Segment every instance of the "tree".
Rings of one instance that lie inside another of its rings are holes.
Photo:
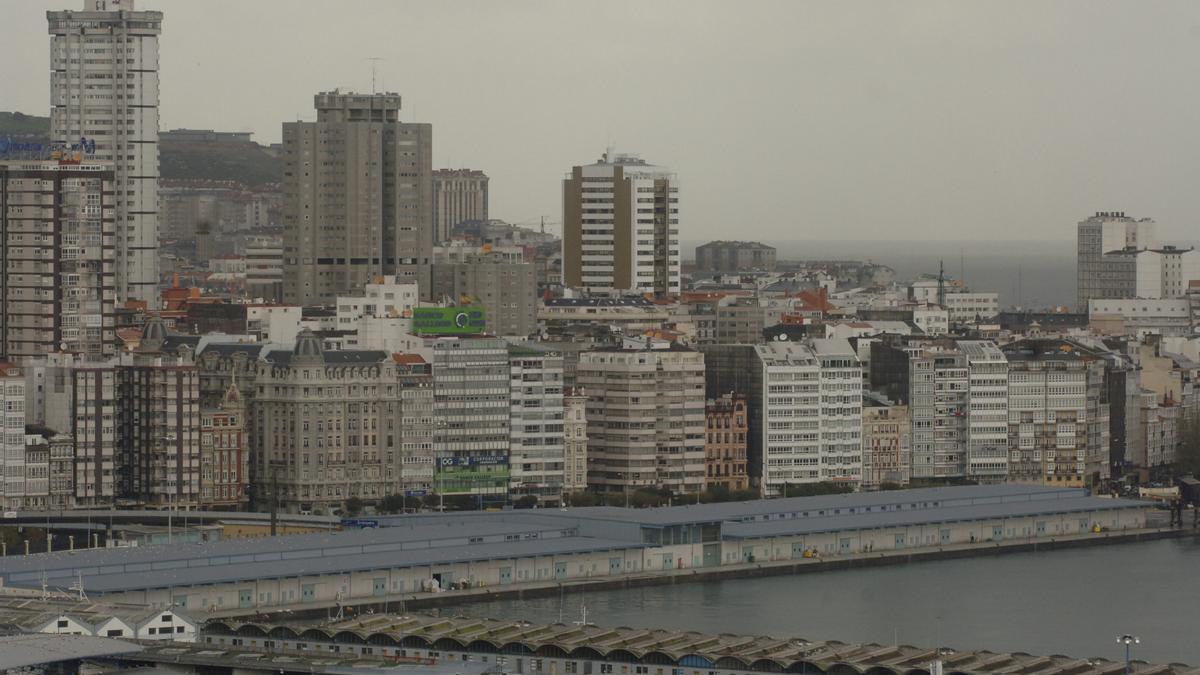
[[[519,509],[530,509],[535,507],[538,502],[538,498],[534,495],[525,495],[516,499],[513,503],[513,507]]]
[[[784,497],[797,497],[836,494],[843,494],[853,492],[853,486],[849,484],[829,481],[821,481],[821,482],[790,485],[786,485],[784,491]]]
[[[573,507],[588,507],[597,505],[599,501],[596,494],[585,491],[578,491],[566,495],[565,500],[566,504]]]
[[[351,517],[356,516],[361,513],[364,507],[364,503],[359,497],[350,497],[345,502],[345,512]]]
[[[387,514],[402,513],[405,508],[405,499],[403,495],[397,494],[385,496],[380,502],[378,507],[381,512]]]

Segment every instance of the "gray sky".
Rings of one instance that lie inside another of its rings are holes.
[[[1196,238],[1200,198],[1200,2],[775,2],[647,1],[569,2],[282,0],[139,0],[137,8],[163,10],[161,126],[253,131],[260,142],[278,141],[281,121],[312,118],[312,94],[336,87],[370,91],[370,57],[379,57],[379,81],[404,96],[404,119],[434,124],[435,166],[473,167],[492,176],[492,216],[515,222],[560,216],[560,179],[572,165],[594,161],[608,144],[676,170],[681,183],[683,238],[838,239],[1070,239],[1077,220],[1099,209],[1157,218],[1162,238]],[[82,8],[82,0],[1,0],[0,110],[48,113],[48,42],[44,10]]]

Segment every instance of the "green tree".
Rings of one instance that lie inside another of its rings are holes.
[[[344,505],[346,513],[351,517],[356,516],[361,513],[364,507],[364,503],[359,497],[350,497],[345,501]]]
[[[386,496],[380,501],[378,508],[382,513],[389,514],[402,513],[405,507],[405,500],[404,495],[396,494]]]
[[[513,505],[514,508],[523,509],[532,509],[538,504],[538,498],[533,495],[525,495],[514,500]]]
[[[848,484],[840,483],[829,481],[821,481],[821,482],[790,485],[785,486],[784,492],[784,496],[789,497],[798,497],[822,495],[835,494],[843,494],[853,492],[853,486]]]

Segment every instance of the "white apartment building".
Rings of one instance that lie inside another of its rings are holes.
[[[1001,482],[1008,476],[1008,360],[994,342],[962,340],[957,345],[965,355],[968,368],[967,433],[966,476],[984,482]]]
[[[158,200],[159,63],[158,42],[163,15],[157,11],[135,11],[133,0],[84,0],[83,11],[47,11],[51,65],[51,141],[71,145],[86,137],[95,144],[94,159],[112,163],[115,179],[116,238],[114,255],[117,303],[136,298],[155,306],[157,302]]]
[[[1109,476],[1109,407],[1104,386],[1105,363],[1075,343],[1057,340],[1026,340],[1005,346],[1004,351],[1009,361],[1009,424],[1010,480],[1068,486],[1090,485]]]
[[[949,331],[950,318],[948,310],[934,305],[915,306],[912,310],[912,322],[927,335],[943,335]]]
[[[598,161],[589,165],[575,167],[563,182],[564,198],[563,276],[565,286],[599,292],[618,290],[640,293],[678,294],[681,287],[681,259],[679,249],[679,204],[677,179],[669,169],[649,164],[634,155],[606,153]]]
[[[509,462],[511,469],[509,484],[509,495],[534,495],[541,501],[558,502],[564,490],[565,451],[564,444],[563,362],[562,354],[515,345],[508,347],[511,379],[510,394],[511,417]]]
[[[761,380],[762,402],[750,413],[759,415],[757,429],[761,435],[761,474],[758,478],[765,494],[781,494],[787,485],[834,480],[859,483],[862,477],[862,378],[860,361],[846,340],[821,340],[809,343],[775,342],[754,347]]]

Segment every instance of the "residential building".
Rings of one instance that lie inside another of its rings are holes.
[[[252,299],[270,303],[277,303],[283,301],[283,278],[284,250],[281,242],[259,241],[247,246],[245,253],[246,274],[245,279],[245,288],[247,296]]]
[[[418,354],[396,353],[392,357],[395,363],[399,400],[399,419],[388,418],[384,422],[387,446],[397,445],[401,451],[401,465],[400,485],[405,495],[419,496],[433,492],[436,460],[434,448],[435,431],[434,402],[434,389],[431,364]]]
[[[465,252],[461,246],[435,248],[428,299],[432,301],[468,304],[483,308],[486,331],[494,335],[525,338],[537,333],[537,313],[536,270],[534,264],[523,262],[519,255],[485,246]]]
[[[706,424],[705,451],[705,489],[711,489],[718,486],[732,491],[749,489],[749,482],[747,470],[748,414],[745,394],[731,392],[717,399],[709,399],[705,406]]]
[[[710,273],[715,274],[753,270],[758,271],[774,272],[776,263],[776,248],[756,242],[732,241],[721,240],[706,243],[695,248],[696,274]]]
[[[510,396],[511,416],[509,462],[510,468],[509,495],[532,495],[544,502],[559,502],[564,489],[565,454],[563,386],[563,357],[556,352],[514,345],[509,347],[509,358],[511,379]]]
[[[1156,223],[1150,218],[1135,219],[1127,216],[1122,212],[1098,212],[1093,216],[1078,223],[1077,234],[1077,311],[1082,311],[1092,298],[1110,298],[1137,297],[1129,290],[1128,271],[1129,263],[1123,259],[1107,259],[1106,254],[1130,249],[1134,251],[1155,248],[1158,244]]]
[[[47,11],[51,48],[51,141],[69,146],[87,138],[94,160],[111,163],[115,238],[112,259],[117,304],[136,298],[153,305],[158,301],[158,190],[159,72],[158,39],[164,14],[158,11],[136,11],[133,0],[85,0],[83,11]]]
[[[594,164],[574,167],[563,183],[563,284],[569,287],[601,292],[626,291],[663,295],[680,293],[681,263],[679,248],[679,205],[677,180],[671,170],[649,164],[634,155],[606,153]]]
[[[26,383],[20,368],[10,363],[0,361],[0,429],[0,490],[0,503],[6,511],[23,507],[26,493],[25,387]]]
[[[429,337],[428,344],[433,353],[432,366],[434,388],[435,450],[435,490],[441,494],[464,494],[485,495],[506,496],[510,481],[510,401],[511,371],[508,343],[499,338],[479,336]]]
[[[316,122],[288,122],[283,124],[284,180],[284,300],[291,305],[333,304],[337,296],[353,294],[377,276],[396,274],[425,284],[434,239],[432,209],[432,127],[428,124],[399,122],[401,96],[391,93],[365,95],[335,91],[317,94],[313,100],[318,113]]]
[[[249,504],[249,448],[245,431],[246,419],[246,408],[240,391],[235,384],[230,384],[218,408],[202,408],[200,429],[201,443],[201,481],[199,502],[202,508],[212,510],[242,510]]]
[[[846,339],[818,339],[802,341],[772,341],[762,345],[713,345],[704,348],[707,365],[706,381],[710,397],[723,390],[746,392],[748,417],[748,471],[752,485],[759,486],[765,495],[782,495],[789,485],[828,481],[858,485],[862,478],[862,374],[860,361]]]
[[[870,344],[869,386],[897,403],[907,406],[911,422],[911,473],[913,479],[953,479],[968,478],[985,482],[1003,481],[1007,473],[1007,368],[1005,355],[991,342],[915,336],[884,335]]]
[[[191,358],[178,356],[163,351],[167,335],[163,320],[156,318],[146,324],[137,351],[116,363],[117,465],[123,469],[118,482],[118,495],[148,506],[163,507],[198,507],[200,502],[201,484],[201,430],[199,373]]]
[[[464,222],[488,222],[488,190],[489,178],[484,172],[470,169],[439,169],[432,172],[433,200],[433,210],[435,245],[449,240],[455,227]]]
[[[347,499],[356,498],[370,504],[402,490],[403,449],[387,431],[387,424],[402,420],[395,362],[387,352],[364,350],[326,351],[312,331],[302,330],[291,349],[270,348],[256,362],[253,424],[259,428],[253,433],[252,476],[268,494],[273,491],[280,507],[287,512],[341,513]]]
[[[668,489],[676,493],[697,493],[704,487],[705,373],[703,354],[677,344],[647,343],[645,348],[621,347],[603,348],[581,354],[576,369],[576,384],[587,393],[588,482],[593,489],[604,492],[628,493],[639,488],[654,487]]]
[[[0,163],[0,311],[0,358],[20,363],[56,351],[73,351],[98,361],[113,356],[116,350],[115,319],[114,235],[116,214],[112,165],[91,162],[80,163],[12,161]]]
[[[862,417],[863,459],[863,476],[862,485],[864,489],[878,489],[885,484],[907,486],[911,479],[911,420],[906,405],[894,405],[885,399],[868,396],[864,398]]]
[[[973,340],[961,340],[956,343],[966,358],[968,373],[968,395],[965,413],[967,421],[966,476],[979,482],[1002,482],[1008,477],[1008,360],[998,346],[991,341]]]
[[[563,423],[564,451],[563,487],[565,494],[586,490],[588,483],[587,450],[587,427],[586,408],[587,400],[586,391],[582,389],[570,389],[565,392],[563,399],[564,409]]]
[[[1105,384],[1106,362],[1094,351],[1072,341],[1052,339],[1028,339],[1006,345],[1002,348],[1009,362],[1009,480],[1068,486],[1094,486],[1109,476],[1109,417],[1108,394]]]

